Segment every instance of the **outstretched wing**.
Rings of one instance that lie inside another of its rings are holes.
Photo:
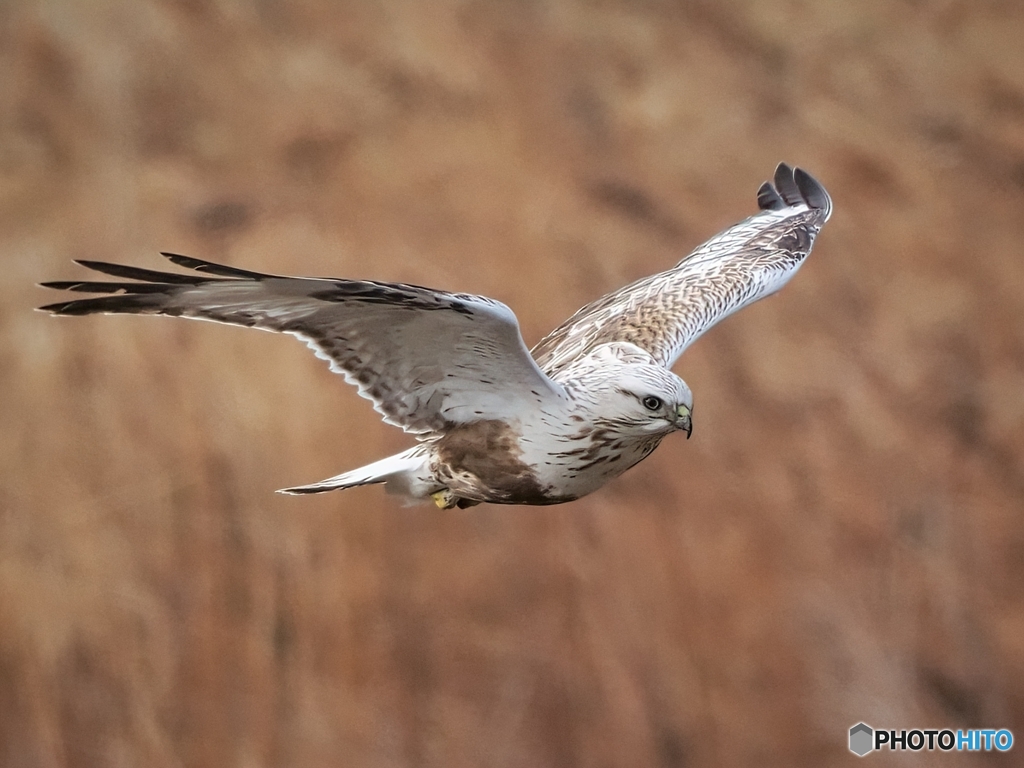
[[[489,419],[507,419],[564,392],[538,368],[522,340],[515,315],[506,305],[486,297],[441,292],[410,285],[336,279],[283,277],[247,271],[174,254],[162,254],[175,263],[201,274],[178,274],[94,261],[77,262],[95,271],[136,282],[65,281],[44,283],[44,287],[113,295],[60,302],[40,308],[56,315],[80,315],[96,313],[160,314],[213,321],[291,334],[301,339],[368,398],[388,422],[423,436],[454,424]]]
[[[776,169],[773,185],[766,181],[757,192],[760,212],[714,237],[670,270],[639,280],[584,307],[537,344],[531,352],[540,367],[552,377],[575,359],[602,344],[615,341],[631,342],[651,353],[660,363],[670,368],[684,350],[710,327],[732,313],[782,288],[800,267],[810,251],[815,237],[831,214],[831,200],[822,186],[804,171],[781,164]]]

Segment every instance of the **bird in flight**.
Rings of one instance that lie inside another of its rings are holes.
[[[670,370],[685,348],[727,315],[781,289],[801,266],[831,211],[831,200],[822,186],[806,172],[782,163],[757,192],[758,213],[712,238],[669,270],[641,279],[585,306],[528,351],[512,310],[488,297],[376,281],[276,276],[165,252],[166,259],[193,272],[175,273],[95,261],[77,263],[118,280],[46,282],[44,287],[104,295],[55,303],[39,308],[55,315],[155,314],[213,321],[290,334],[304,341],[373,404],[384,420],[414,435],[418,444],[400,453],[314,484],[283,489],[288,494],[309,494],[372,484],[414,500],[432,499],[441,509],[482,503],[545,505],[572,501],[592,492],[647,457],[669,433],[692,431],[693,396],[687,384]]]

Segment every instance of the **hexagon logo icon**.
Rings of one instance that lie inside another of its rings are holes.
[[[851,727],[849,731],[849,750],[862,758],[873,750],[873,729],[865,723],[861,722]]]

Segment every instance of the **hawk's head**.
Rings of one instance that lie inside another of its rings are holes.
[[[685,430],[688,438],[692,431],[693,398],[691,390],[682,379],[656,362],[650,354],[633,344],[615,342],[597,347],[571,367],[571,374],[581,387],[572,389],[574,397],[591,410],[596,424],[620,434],[643,436],[664,435],[676,430]]]

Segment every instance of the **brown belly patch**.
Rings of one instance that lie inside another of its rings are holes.
[[[517,432],[502,420],[483,420],[469,424],[453,426],[437,441],[435,451],[441,475],[456,477],[463,473],[471,475],[477,479],[482,500],[495,503],[550,504],[569,499],[552,498],[541,485],[531,467],[523,461]]]

